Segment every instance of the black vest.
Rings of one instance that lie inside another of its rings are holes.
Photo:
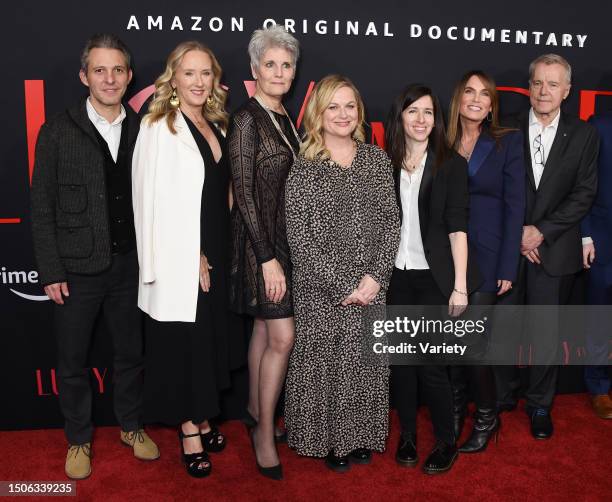
[[[132,200],[131,177],[131,165],[128,147],[128,141],[127,120],[123,120],[122,125],[120,143],[116,162],[114,161],[106,141],[95,127],[93,128],[101,147],[105,160],[107,205],[109,214],[109,222],[111,241],[111,253],[123,254],[133,250],[136,246]]]

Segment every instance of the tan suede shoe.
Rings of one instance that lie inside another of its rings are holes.
[[[593,409],[595,413],[599,418],[606,419],[612,419],[612,399],[606,394],[601,395],[597,395],[591,397]]]
[[[132,447],[135,457],[141,460],[154,460],[159,458],[160,454],[158,447],[142,428],[137,431],[133,431],[127,432],[121,431],[121,440],[124,445]]]
[[[77,480],[84,479],[90,476],[91,472],[91,443],[88,442],[81,445],[69,445],[65,466],[65,473],[69,478]]]

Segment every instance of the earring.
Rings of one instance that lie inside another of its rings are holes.
[[[177,97],[176,89],[173,89],[172,95],[169,101],[170,106],[174,108],[178,108],[180,105],[180,100],[178,96]]]
[[[493,117],[491,111],[489,111],[486,117],[486,121],[489,122],[491,122]]]
[[[213,96],[209,96],[206,101],[207,106],[210,108],[212,108],[215,102],[215,100],[211,97]]]

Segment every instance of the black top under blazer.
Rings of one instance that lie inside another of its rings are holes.
[[[467,232],[469,209],[468,174],[468,165],[465,159],[453,151],[451,157],[440,165],[434,172],[435,154],[431,148],[428,151],[418,197],[420,230],[426,259],[436,283],[444,295],[449,298],[453,291],[455,280],[455,275],[449,235],[455,232]],[[471,257],[472,253],[468,253],[467,284],[468,294],[478,289],[482,281],[474,261]],[[401,169],[394,165],[395,191],[401,219],[403,219],[400,191]]]
[[[580,222],[587,215],[595,198],[597,189],[597,162],[599,146],[599,137],[594,127],[575,117],[562,112],[553,144],[552,144],[538,188],[535,187],[529,141],[529,112],[525,111],[517,116],[509,119],[507,124],[521,129],[525,139],[526,191],[526,202],[525,225],[535,225],[544,237],[544,241],[538,248],[543,269],[551,276],[570,275],[583,269]]]
[[[31,219],[34,249],[41,285],[66,281],[66,273],[95,274],[103,271],[111,265],[112,257],[106,173],[105,154],[96,135],[95,127],[89,119],[84,98],[79,104],[49,119],[42,127],[38,135],[31,191]],[[121,127],[127,127],[127,165],[131,167],[131,159],[140,125],[140,119],[129,106],[124,106],[126,115]]]

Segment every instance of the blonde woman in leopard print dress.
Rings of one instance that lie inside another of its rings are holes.
[[[347,471],[351,462],[370,463],[372,450],[384,451],[388,428],[388,367],[364,364],[361,360],[361,324],[366,304],[383,304],[399,241],[399,215],[394,193],[391,164],[386,154],[377,146],[365,144],[363,129],[364,108],[358,91],[348,79],[340,76],[328,76],[318,83],[309,101],[304,120],[306,133],[300,156],[291,169],[286,186],[286,209],[287,233],[293,266],[294,302],[296,330],[295,345],[290,359],[286,388],[285,416],[289,445],[300,454],[326,458],[326,466],[337,471]]]

